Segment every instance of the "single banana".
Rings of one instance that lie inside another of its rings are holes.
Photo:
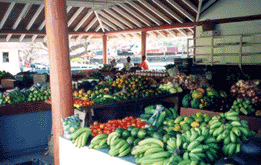
[[[145,139],[141,141],[138,143],[139,145],[148,144],[154,143],[159,145],[163,148],[164,147],[164,143],[160,140],[155,138],[148,138],[146,139]]]
[[[122,152],[119,153],[119,157],[121,157],[125,156],[130,153],[131,149],[131,147],[128,147],[127,149]]]
[[[177,135],[177,139],[176,143],[177,149],[179,149],[182,143],[182,138],[180,134]]]

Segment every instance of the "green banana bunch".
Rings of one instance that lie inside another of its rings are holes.
[[[107,148],[108,146],[107,141],[108,135],[106,134],[100,134],[96,136],[91,140],[91,142],[89,148],[92,149],[100,149]]]
[[[138,164],[162,164],[167,163],[171,155],[170,152],[166,151],[164,151],[164,144],[161,140],[154,138],[146,138],[138,143],[138,145],[137,145],[132,149],[131,154],[135,156],[135,162]]]
[[[72,134],[72,141],[75,145],[75,146],[80,148],[81,147],[87,146],[86,145],[89,138],[92,133],[90,129],[87,127],[82,127]]]
[[[222,142],[223,144],[222,150],[225,155],[231,156],[240,150],[240,146],[242,142],[246,140],[249,135],[250,137],[250,132],[248,128],[248,122],[244,120],[241,121],[238,116],[239,112],[232,111],[228,111],[228,112],[220,114],[220,115],[213,119],[209,122],[210,127],[209,125],[210,130],[209,131],[212,136],[218,141],[216,142]]]
[[[194,164],[201,161],[204,162],[210,161],[212,162],[215,160],[219,147],[217,143],[216,139],[211,136],[210,135],[209,130],[205,125],[204,127],[194,128],[192,128],[181,135],[182,134],[178,134],[176,137],[172,137],[167,141],[167,145],[166,147],[169,152],[179,155],[182,159],[186,160],[197,161],[192,163]],[[175,161],[180,161],[182,160],[175,158],[178,160],[174,161],[174,162],[178,163]]]
[[[107,145],[109,145],[110,146],[109,155],[114,156],[124,157],[124,156],[128,155],[131,151],[131,147],[128,142],[124,140],[119,138],[120,137],[118,133],[116,132],[114,132],[110,134],[107,139]]]

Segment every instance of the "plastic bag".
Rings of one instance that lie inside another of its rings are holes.
[[[81,120],[80,122],[79,115],[77,114],[70,116],[62,119],[64,133],[64,137],[68,139],[71,139],[72,134],[77,130],[80,128]]]
[[[149,124],[152,126],[156,126],[157,121],[160,115],[160,114],[165,108],[163,105],[159,104],[160,105],[156,105],[155,113],[152,115],[148,121],[148,125]]]

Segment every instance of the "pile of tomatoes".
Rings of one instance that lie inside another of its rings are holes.
[[[94,101],[84,100],[83,100],[79,98],[73,98],[73,103],[74,107],[78,107],[85,106],[93,105],[94,103]]]
[[[133,116],[128,116],[121,120],[120,119],[116,120],[111,120],[106,123],[98,123],[96,120],[90,128],[92,131],[92,135],[95,136],[99,134],[110,134],[110,133],[115,131],[118,128],[122,128],[126,129],[130,127],[130,126],[134,126],[138,128],[144,128],[146,124],[144,121],[142,121],[138,118],[135,119]]]

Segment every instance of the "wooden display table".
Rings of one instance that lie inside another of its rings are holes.
[[[239,117],[241,120],[245,120],[248,121],[249,127],[250,130],[259,131],[261,128],[261,118],[250,116],[239,115]],[[212,117],[221,113],[222,112],[216,112],[205,110],[191,108],[187,108],[181,107],[180,110],[180,115],[189,115],[196,114],[198,112],[206,113],[210,115]]]
[[[9,115],[13,115],[29,113],[34,112],[42,111],[51,110],[51,105],[43,101],[38,101],[40,102],[32,102],[16,104],[9,104],[2,106],[0,106],[0,116]]]
[[[172,107],[176,108],[178,111],[179,105],[179,98],[178,94],[166,94],[168,95],[163,95],[153,96],[145,98],[134,99],[124,100],[120,102],[114,102],[101,104],[95,103],[93,104],[95,105],[82,107],[80,109],[76,109],[74,113],[79,114],[80,120],[84,121],[84,125],[88,124],[92,124],[93,121],[97,121],[103,123],[109,121],[107,120],[121,119],[127,116],[131,116],[138,117],[143,113],[144,113],[144,108],[149,105],[162,104],[169,104],[173,105]]]
[[[86,145],[86,147],[78,148],[71,142],[73,141],[68,140],[63,137],[59,137],[59,151],[60,155],[59,156],[61,165],[84,165],[88,164],[92,165],[112,165],[110,164],[117,165],[132,165],[136,164],[134,156],[130,154],[126,156],[121,158],[117,157],[113,157],[108,154],[109,148],[97,150],[93,149],[89,149]]]

